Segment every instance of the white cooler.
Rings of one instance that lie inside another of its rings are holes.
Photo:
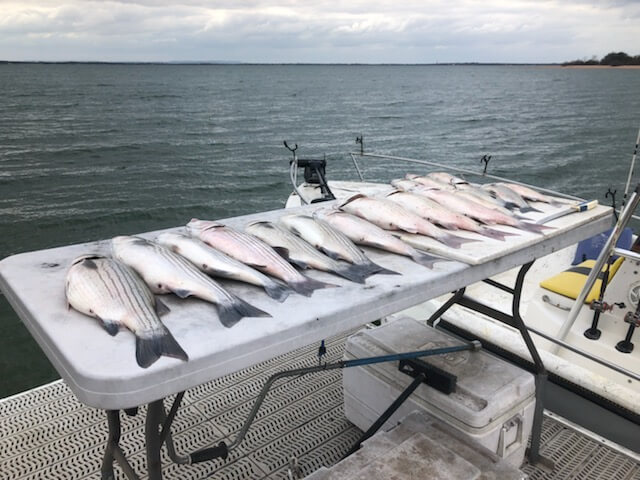
[[[448,395],[424,384],[418,387],[382,428],[387,430],[412,411],[421,410],[444,422],[518,468],[523,462],[525,451],[532,426],[535,402],[535,383],[533,375],[482,350],[477,352],[465,351],[444,355],[425,357],[421,360],[456,376],[457,382],[455,391]],[[398,370],[399,362],[386,362],[366,366],[343,369],[344,402],[345,416],[362,430],[367,430],[414,379]],[[348,338],[345,351],[345,360],[460,345],[465,343],[450,335],[412,319],[404,317],[376,328],[362,330]]]

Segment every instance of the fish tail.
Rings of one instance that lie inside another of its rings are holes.
[[[241,319],[245,317],[271,317],[270,314],[261,310],[238,297],[235,297],[231,303],[225,304],[220,304],[218,307],[218,314],[220,322],[227,328],[231,328]]]
[[[514,233],[509,232],[505,232],[485,227],[476,232],[481,235],[501,241],[505,241],[505,236],[518,235]]]
[[[416,250],[410,257],[413,261],[426,267],[426,268],[433,269],[434,264],[441,261],[447,261],[447,259],[436,257]]]
[[[517,226],[517,228],[519,228],[530,232],[539,233],[543,233],[544,230],[552,230],[555,228],[543,225],[524,222],[519,222]]]
[[[334,287],[338,287],[338,285],[328,283],[316,280],[305,276],[304,280],[293,282],[289,284],[293,290],[302,295],[309,297],[313,294],[314,291],[318,289]]]
[[[332,272],[347,279],[354,282],[364,284],[365,282],[366,276],[363,276],[359,268],[355,265],[350,264],[343,267]]]
[[[542,211],[533,207],[529,206],[522,208],[520,208],[520,212],[523,213],[532,212],[536,212],[541,213]]]
[[[441,237],[437,239],[439,241],[452,248],[457,249],[461,248],[462,244],[473,242],[479,241],[480,240],[467,238],[449,234]]]
[[[264,289],[268,296],[282,303],[286,300],[292,291],[290,288],[285,285],[278,282],[273,281],[268,283],[264,285]]]
[[[176,358],[184,361],[188,361],[188,356],[168,330],[164,329],[160,334],[148,338],[136,337],[136,358],[138,365],[145,369],[158,360],[160,356],[166,356]]]
[[[364,279],[368,277],[375,274],[394,275],[401,275],[401,274],[392,270],[387,269],[375,263],[370,261],[369,263],[359,264],[353,266],[360,272]]]

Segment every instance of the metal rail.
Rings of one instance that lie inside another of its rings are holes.
[[[524,186],[557,196],[573,200],[581,201],[585,201],[585,199],[544,188],[507,178],[488,174],[484,174],[458,167],[451,166],[429,161],[389,155],[369,153],[350,152],[350,154],[355,164],[357,165],[355,158],[355,156],[378,158],[383,158],[402,161],[441,168],[461,173],[508,182]],[[364,181],[359,168],[356,167],[362,181]]]

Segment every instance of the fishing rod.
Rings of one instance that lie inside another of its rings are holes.
[[[625,188],[622,204],[623,208],[625,206],[634,170],[637,153],[640,142],[640,129],[639,127],[637,138],[635,144],[634,150],[632,155],[632,159]]]

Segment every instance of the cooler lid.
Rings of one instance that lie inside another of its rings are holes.
[[[421,386],[413,393],[419,398],[439,410],[441,414],[448,415],[473,428],[482,428],[535,394],[535,382],[532,374],[486,352],[487,351],[465,351],[422,358],[423,361],[447,371],[457,377],[456,391],[448,395],[426,385]],[[465,344],[451,335],[410,318],[404,317],[376,328],[362,331],[350,338],[347,347],[347,353],[360,357],[380,354],[405,352],[461,345]],[[409,385],[411,378],[398,371],[398,362],[388,362],[380,365],[380,372],[390,379],[398,379],[402,385]]]

